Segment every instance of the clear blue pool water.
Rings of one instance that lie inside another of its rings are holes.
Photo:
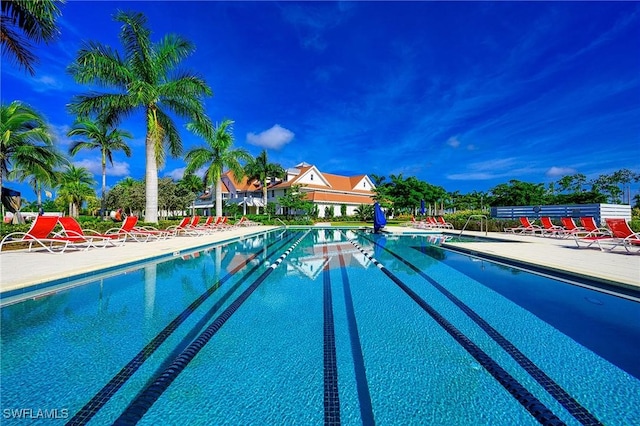
[[[414,425],[640,424],[640,303],[451,252],[420,236],[387,237],[356,230],[324,229],[290,229],[255,235],[240,241],[141,265],[69,289],[5,306],[1,310],[1,404],[3,424],[123,424],[282,425],[348,424]]]

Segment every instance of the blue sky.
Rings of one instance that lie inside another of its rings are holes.
[[[266,147],[270,161],[289,167],[306,160],[324,172],[349,175],[365,174],[414,176],[452,192],[484,191],[512,179],[546,184],[568,174],[583,173],[590,179],[624,168],[640,173],[640,2],[353,2],[69,1],[63,7],[58,41],[35,50],[40,59],[34,78],[2,58],[1,103],[22,100],[42,112],[54,129],[60,149],[67,152],[70,140],[65,136],[74,119],[65,109],[72,96],[89,89],[75,83],[66,72],[83,41],[96,41],[122,51],[113,15],[118,9],[144,12],[154,41],[168,33],[178,33],[196,44],[196,51],[182,66],[202,75],[215,93],[206,103],[212,121],[234,120],[235,145],[257,155]],[[144,177],[144,124],[140,112],[123,122],[120,127],[134,133],[132,159],[116,152],[114,168],[108,167],[107,185],[111,186],[128,175],[137,179]],[[100,182],[99,154],[86,150],[73,158],[76,164],[88,167]],[[185,165],[182,159],[169,159],[159,175],[180,178]],[[185,129],[182,134],[185,150],[201,143]],[[33,195],[26,185],[6,183],[32,200]]]

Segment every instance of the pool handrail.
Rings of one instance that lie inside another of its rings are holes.
[[[461,230],[459,236],[462,236],[463,232],[466,228],[469,222],[472,218],[479,218],[480,220],[480,232],[484,232],[483,231],[484,228],[485,236],[487,236],[488,232],[488,219],[486,215],[474,214],[475,215],[470,215],[465,223],[465,224]],[[483,218],[485,222],[485,226],[483,229]]]
[[[275,220],[280,222],[285,228],[286,230],[287,228],[287,224],[284,222],[279,218],[275,218]]]

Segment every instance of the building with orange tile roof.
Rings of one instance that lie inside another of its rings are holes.
[[[299,185],[306,198],[317,206],[319,217],[333,216],[341,216],[342,205],[346,206],[346,215],[350,216],[355,214],[356,209],[361,205],[372,205],[375,185],[367,175],[345,176],[321,172],[317,167],[306,163],[302,163],[286,170],[285,179],[269,182],[267,188],[267,202],[275,202],[277,214],[286,214],[278,202],[279,198],[287,194],[293,185]],[[263,207],[262,185],[256,181],[249,181],[245,178],[238,179],[229,171],[222,175],[223,189],[223,200],[227,203],[245,205],[249,212],[256,211]],[[205,194],[196,204],[196,208],[212,208],[212,198],[210,194]]]

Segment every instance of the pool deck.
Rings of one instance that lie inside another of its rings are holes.
[[[183,255],[211,244],[235,240],[278,228],[271,226],[253,226],[232,229],[201,236],[181,236],[166,240],[146,243],[127,242],[124,246],[92,249],[85,251],[70,250],[63,253],[51,253],[44,251],[27,252],[23,250],[0,252],[0,293],[34,286],[52,281],[61,280],[80,275],[89,276],[97,271],[160,257]],[[500,242],[480,242],[446,243],[445,247],[463,250],[472,254],[485,255],[495,259],[532,265],[562,272],[572,275],[588,277],[595,280],[640,291],[640,254],[628,254],[624,248],[618,247],[612,252],[603,252],[597,249],[578,249],[573,239],[519,235],[493,232],[486,235],[491,238],[500,238]],[[388,233],[429,233],[413,228],[392,226],[385,228]],[[464,235],[485,237],[485,233],[465,231]]]

